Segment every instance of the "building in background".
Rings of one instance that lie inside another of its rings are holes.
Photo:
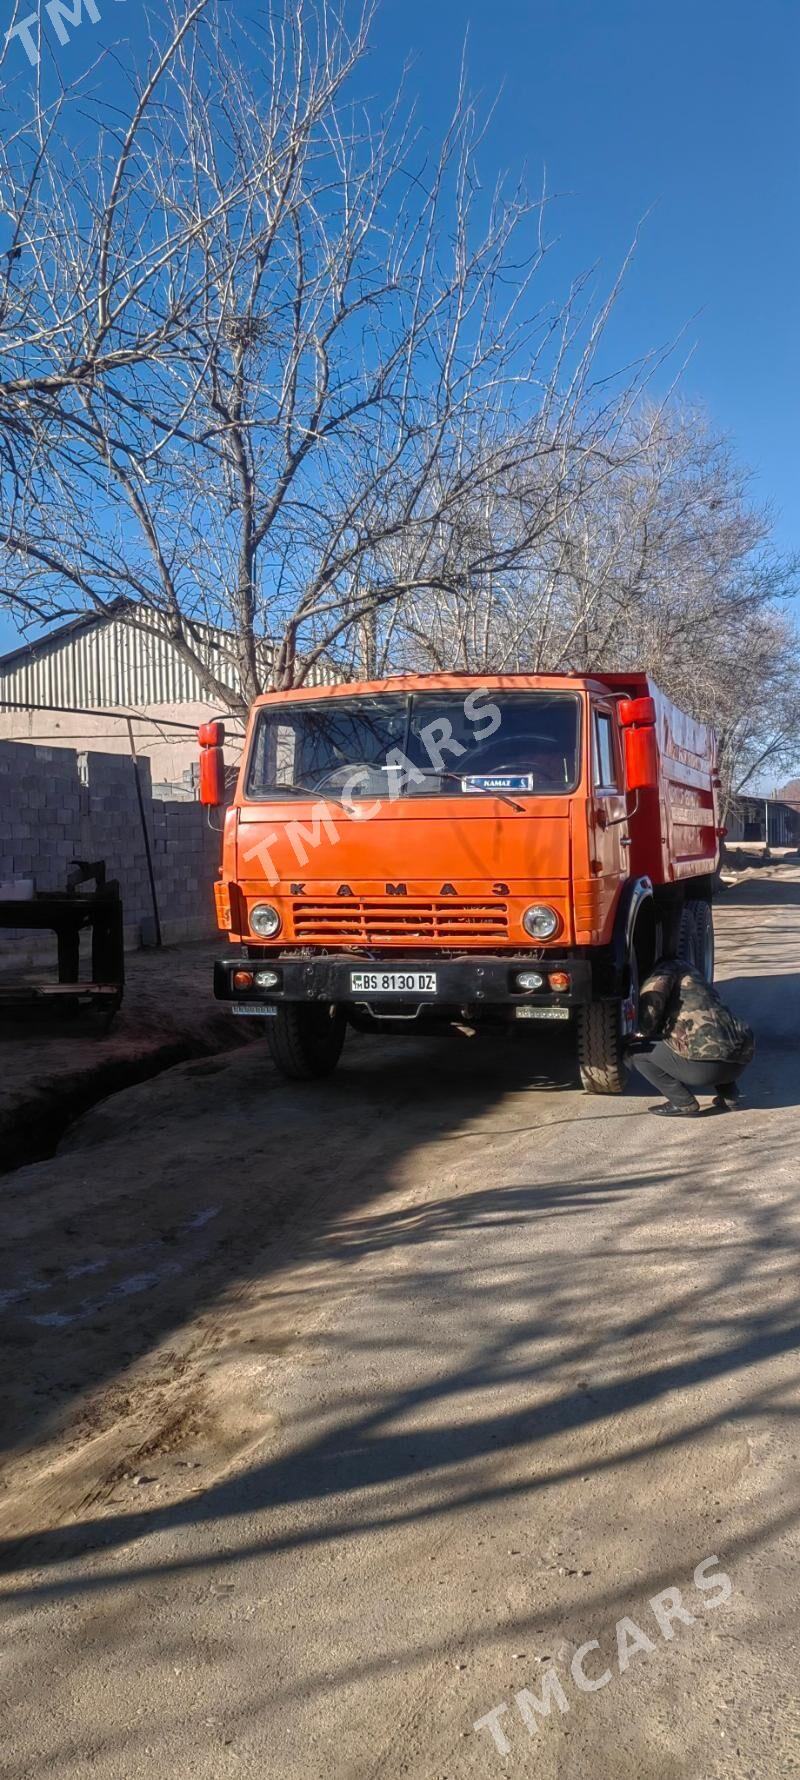
[[[726,819],[728,845],[742,844],[767,845],[771,848],[791,848],[800,846],[800,803],[796,808],[784,797],[768,797],[753,795],[739,795],[731,799]]]
[[[167,635],[163,619],[154,611],[146,613],[148,629],[127,620],[127,604],[122,600],[102,614],[85,614],[0,658],[0,739],[113,753],[136,753],[149,757],[153,787],[174,795],[192,796],[196,772],[198,725],[214,716],[226,715],[226,755],[233,765],[238,758],[243,725],[211,703],[196,672],[182,659]],[[209,668],[224,686],[237,687],[234,635],[199,622],[195,627]],[[319,666],[309,673],[308,684],[328,684],[336,675]],[[266,642],[260,645],[265,678],[272,664],[272,647]]]
[[[800,814],[800,779],[795,778],[783,787],[779,795],[782,801],[789,805],[793,809]]]

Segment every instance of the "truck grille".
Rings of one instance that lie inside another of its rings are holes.
[[[298,939],[328,944],[343,941],[372,944],[395,941],[399,942],[436,941],[447,943],[477,939],[504,939],[508,933],[508,907],[502,900],[463,902],[406,898],[364,899],[355,898],[294,901],[293,906],[294,935]]]

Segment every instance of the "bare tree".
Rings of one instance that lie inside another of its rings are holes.
[[[211,233],[232,227],[264,191],[286,184],[292,167],[363,47],[363,29],[353,45],[322,13],[316,63],[295,68],[294,105],[271,133],[264,130],[249,162],[217,143],[198,83],[198,31],[206,0],[201,0],[174,27],[132,96],[125,120],[85,96],[78,133],[68,95],[60,94],[48,111],[39,103],[26,123],[5,132],[1,173],[11,231],[0,298],[0,542],[4,547],[3,593],[22,620],[42,622],[88,606],[101,611],[123,599],[130,621],[165,632],[217,700],[227,699],[227,689],[215,676],[194,618],[213,598],[210,580],[197,583],[190,570],[198,537],[186,534],[182,459],[192,460],[197,486],[204,485],[197,458],[225,455],[229,442],[201,416],[203,384],[222,339],[233,345],[226,306],[205,248]],[[217,34],[211,25],[205,66],[211,71]],[[223,73],[215,68],[218,96],[227,109]],[[224,179],[218,162],[228,154]]]
[[[483,191],[478,174],[483,129],[461,78],[445,139],[432,151],[401,94],[380,117],[354,97],[371,21],[367,10],[351,23],[321,0],[279,6],[249,35],[200,0],[154,52],[122,120],[95,93],[61,94],[17,128],[0,128],[0,172],[11,231],[0,264],[0,593],[22,621],[40,624],[80,610],[124,610],[129,622],[168,636],[214,700],[241,710],[265,684],[294,686],[326,664],[367,675],[412,666],[493,670],[647,666],[685,705],[719,722],[732,784],[793,748],[790,698],[771,732],[752,724],[741,695],[737,638],[776,696],[775,664],[792,661],[793,634],[779,611],[790,577],[768,552],[769,517],[752,507],[744,474],[695,413],[647,397],[659,353],[615,380],[599,376],[596,357],[621,281],[600,301],[581,277],[560,301],[538,301],[547,209],[516,186]],[[207,644],[207,624],[222,627],[239,690],[231,695]]]
[[[154,395],[160,370],[200,295],[191,286],[192,223],[173,226],[169,214],[144,213],[134,196],[143,155],[150,163],[151,175],[168,186],[172,160],[182,145],[145,137],[154,100],[170,66],[207,3],[200,0],[175,27],[133,103],[124,129],[100,122],[100,145],[93,144],[87,173],[85,143],[70,136],[71,97],[59,90],[46,107],[37,88],[31,112],[21,120],[4,107],[0,137],[0,176],[7,243],[0,257],[0,459],[5,547],[15,550],[17,533],[51,476],[53,461],[78,470],[93,429],[81,406],[84,396],[104,387],[113,403],[114,379],[152,369]],[[149,420],[151,406],[142,384],[144,411]]]
[[[595,440],[592,454],[569,483],[555,519],[509,577],[496,576],[488,600],[468,589],[434,613],[418,610],[416,627],[423,642],[441,658],[456,651],[463,667],[502,663],[553,670],[632,661],[642,654],[658,669],[682,636],[730,620],[732,612],[764,600],[763,576],[755,575],[756,554],[769,532],[768,520],[746,502],[746,480],[720,441],[710,436],[701,418],[668,402],[660,407],[639,403],[615,429],[613,447]],[[540,465],[533,476],[493,486],[472,522],[483,530],[520,525],[519,511],[540,510],[544,500]]]
[[[413,626],[414,602],[493,601],[520,573],[627,444],[622,427],[646,368],[598,403],[591,388],[592,365],[612,299],[593,310],[581,279],[562,302],[536,308],[536,277],[546,250],[542,202],[516,188],[482,192],[477,167],[482,128],[461,82],[450,127],[436,153],[429,152],[401,98],[379,119],[354,102],[349,84],[365,52],[370,15],[361,14],[351,32],[323,2],[284,8],[246,42],[210,10],[188,15],[136,94],[123,130],[100,126],[93,162],[69,136],[69,108],[16,142],[5,169],[19,251],[7,287],[9,322],[0,334],[0,362],[14,367],[0,391],[0,413],[22,425],[24,450],[11,439],[4,464],[3,595],[30,621],[126,599],[129,621],[165,630],[217,700],[230,698],[210,667],[199,620],[229,629],[243,705],[265,682],[294,685],[323,661],[379,663]]]
[[[770,548],[771,517],[752,503],[747,475],[700,414],[669,401],[658,407],[641,403],[626,415],[603,459],[603,474],[579,475],[565,486],[549,525],[506,575],[495,571],[484,586],[466,582],[455,594],[414,600],[404,607],[389,641],[398,658],[437,668],[564,670],[646,668],[684,706],[718,727],[727,792],[731,794],[767,771],[790,766],[800,758],[800,700],[797,695],[798,638],[786,600],[796,586],[795,564],[781,561]],[[518,524],[518,503],[542,508],[541,465],[532,483],[494,484],[472,522],[481,531]]]
[[[699,712],[714,723],[719,737],[725,809],[734,795],[771,786],[800,762],[800,638],[789,613],[772,605],[746,614],[738,624],[713,637],[705,658],[693,675],[691,697]]]

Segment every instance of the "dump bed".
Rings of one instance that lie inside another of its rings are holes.
[[[681,711],[645,674],[596,674],[591,677],[621,697],[652,699],[655,709],[655,725],[659,762],[659,790],[639,792],[630,824],[632,874],[649,876],[655,884],[668,884],[712,873],[718,868],[720,832],[717,805],[718,774],[716,738],[712,729]]]

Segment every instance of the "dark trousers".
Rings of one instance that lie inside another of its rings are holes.
[[[637,1072],[674,1106],[689,1108],[698,1106],[693,1090],[722,1092],[734,1084],[744,1068],[745,1063],[707,1060],[689,1061],[677,1055],[663,1041],[655,1041],[648,1051],[632,1053],[631,1061]]]

